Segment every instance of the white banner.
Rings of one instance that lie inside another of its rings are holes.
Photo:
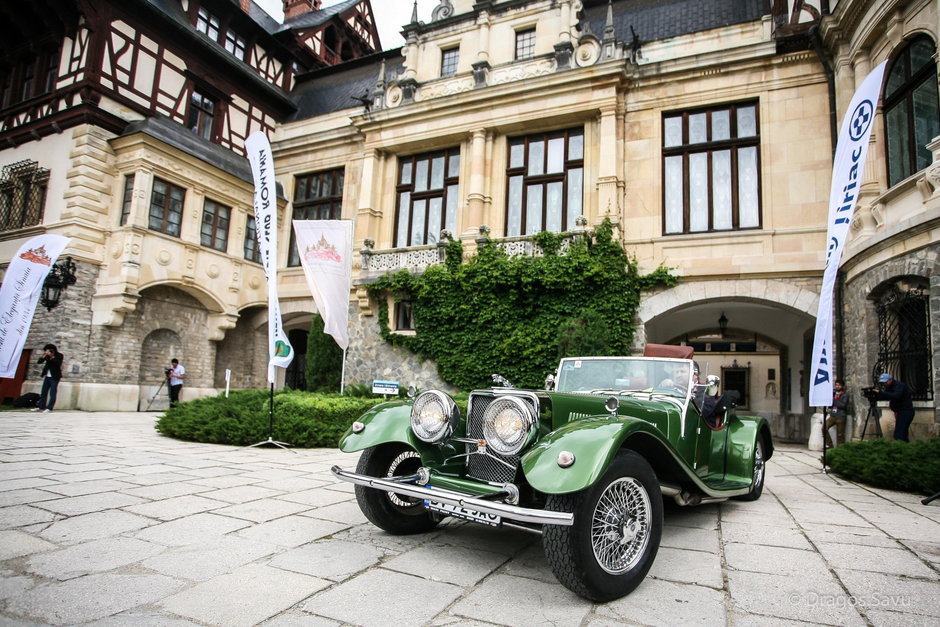
[[[868,146],[886,63],[882,62],[867,76],[853,97],[841,126],[833,168],[828,217],[826,262],[818,307],[813,349],[809,401],[811,407],[831,407],[833,396],[832,355],[833,291],[842,253],[844,248],[862,180]]]
[[[41,293],[44,280],[58,257],[66,246],[70,238],[58,235],[44,234],[32,238],[22,245],[16,253],[6,271],[0,291],[0,378],[10,378],[14,377],[31,324],[34,312]]]
[[[352,222],[347,220],[294,220],[293,225],[298,250],[307,281],[320,314],[324,321],[324,332],[332,335],[338,346],[344,350],[348,347],[349,293],[351,280]]]
[[[285,368],[292,362],[294,352],[282,325],[282,320],[277,293],[277,208],[273,158],[269,142],[265,134],[261,132],[254,132],[245,140],[245,146],[251,167],[255,187],[254,200],[254,210],[256,222],[256,233],[264,270],[268,285],[268,337],[269,351],[268,378],[269,383],[275,383],[275,366]]]

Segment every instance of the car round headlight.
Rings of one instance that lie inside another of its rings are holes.
[[[447,394],[434,390],[423,392],[416,397],[412,406],[411,419],[412,430],[420,440],[430,443],[438,443],[451,435],[456,427],[459,420],[459,410],[454,402]]]
[[[511,396],[496,398],[485,410],[483,418],[483,432],[487,445],[498,453],[506,455],[515,455],[530,442],[535,432],[536,417],[531,407],[519,398]]]

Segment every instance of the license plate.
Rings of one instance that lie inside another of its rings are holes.
[[[496,515],[474,511],[459,506],[431,500],[424,500],[424,505],[426,509],[446,514],[455,517],[495,527],[501,525],[501,517]]]

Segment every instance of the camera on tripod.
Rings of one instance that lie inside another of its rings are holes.
[[[165,368],[164,370],[165,376],[169,377],[171,372],[171,369],[169,368]]]
[[[873,386],[869,387],[862,387],[860,391],[865,398],[872,404],[873,404],[878,400],[878,396],[880,392],[879,388]]]

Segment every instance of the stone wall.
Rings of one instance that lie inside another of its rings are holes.
[[[933,390],[940,390],[940,246],[932,245],[892,259],[856,276],[844,286],[841,316],[844,321],[846,383],[851,399],[852,408],[857,418],[855,422],[855,437],[860,437],[869,405],[859,391],[862,386],[872,386],[872,375],[878,356],[878,321],[874,303],[869,298],[875,288],[894,278],[910,276],[926,277],[930,283],[929,295],[931,344],[933,351]],[[922,439],[940,435],[940,412],[936,396],[933,401],[915,402],[915,419],[911,429],[911,439]],[[890,429],[893,429],[893,414],[885,408],[883,412]],[[874,424],[869,424],[868,436],[874,432]]]
[[[371,386],[372,380],[393,380],[404,386],[414,385],[420,389],[439,389],[450,392],[458,391],[454,387],[444,382],[438,374],[435,362],[421,358],[408,350],[390,345],[381,338],[376,314],[367,316],[361,314],[359,304],[353,303],[350,307],[350,343],[346,359],[345,375],[347,383],[364,383]]]
[[[267,388],[267,318],[265,309],[250,309],[242,312],[234,328],[227,331],[223,340],[218,343],[216,355],[214,385],[218,388],[225,388],[225,369],[232,370],[230,385],[232,389],[247,388]]]

